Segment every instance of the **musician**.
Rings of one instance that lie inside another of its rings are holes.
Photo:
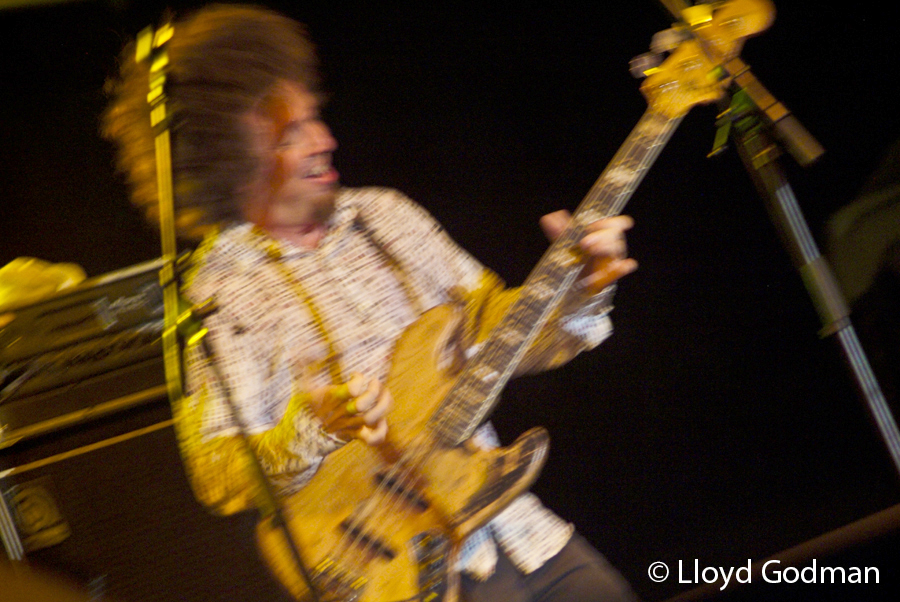
[[[467,310],[465,329],[478,344],[518,294],[456,245],[423,209],[397,191],[380,188],[342,188],[331,159],[338,146],[320,115],[320,88],[314,51],[300,24],[257,7],[208,7],[174,25],[166,90],[170,100],[177,231],[184,238],[203,236],[185,283],[185,294],[195,303],[214,297],[219,310],[206,321],[214,359],[193,348],[186,355],[187,397],[175,411],[186,468],[198,498],[217,512],[230,513],[254,507],[259,493],[224,397],[228,390],[248,428],[249,442],[280,496],[287,496],[307,484],[324,456],[353,439],[378,446],[390,431],[392,398],[384,384],[395,340],[424,311],[439,304],[456,303]],[[464,543],[459,561],[466,600],[629,600],[634,596],[625,580],[564,521],[542,506],[533,494],[524,494]],[[611,332],[608,316],[614,281],[636,269],[636,261],[626,257],[625,232],[633,222],[622,215],[592,223],[580,246],[586,261],[582,277],[526,355],[519,371],[553,368],[601,342]],[[104,134],[119,145],[119,163],[133,185],[133,201],[155,219],[156,188],[153,143],[146,100],[147,66],[134,63],[131,47],[123,52],[121,78],[110,86],[113,99],[104,120]],[[540,224],[551,240],[565,228],[567,213],[545,215]],[[496,435],[488,423],[472,439],[479,446],[496,446]]]

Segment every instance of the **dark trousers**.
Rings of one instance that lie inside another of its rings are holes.
[[[498,563],[494,573],[486,582],[479,582],[463,574],[462,579],[462,598],[467,602],[634,602],[638,599],[623,576],[598,552],[580,536],[576,533],[564,548],[537,571],[527,575],[521,573],[498,548]]]

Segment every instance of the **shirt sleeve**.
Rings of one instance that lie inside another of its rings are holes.
[[[190,372],[198,383],[190,395],[176,404],[175,418],[185,467],[195,495],[199,501],[217,513],[228,514],[260,507],[263,484],[259,480],[257,467],[262,469],[277,493],[285,494],[300,488],[310,480],[326,455],[344,443],[324,432],[308,408],[308,394],[301,392],[292,394],[285,414],[270,427],[263,430],[249,429],[244,435],[234,426],[218,432],[211,431],[206,418],[223,402],[217,376],[208,364],[208,358],[200,359],[198,351],[192,348],[188,365],[198,362]]]

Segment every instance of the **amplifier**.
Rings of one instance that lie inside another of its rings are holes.
[[[256,551],[254,529],[258,516],[250,512],[224,517],[212,515],[195,500],[183,469],[166,390],[161,341],[164,315],[158,274],[163,262],[153,261],[87,281],[68,292],[34,304],[11,309],[15,317],[0,332],[0,562],[25,563],[76,583],[91,599],[118,602],[291,602],[289,597],[264,566]],[[5,584],[0,584],[0,600],[5,600]]]
[[[64,293],[34,304],[12,309],[13,320],[0,329],[0,448],[22,439],[122,409],[158,395],[163,382],[161,335],[163,328],[162,290],[157,277],[163,261],[159,259],[88,280]]]
[[[255,546],[256,513],[249,512],[223,517],[210,513],[195,500],[183,468],[166,393],[154,396],[148,392],[141,403],[72,427],[32,436],[0,450],[0,562],[24,563],[49,575],[64,577],[85,593],[84,600],[119,602],[292,602],[262,562]],[[121,380],[107,382],[112,388],[104,398],[118,398]],[[6,602],[6,584],[0,574],[0,601]],[[20,599],[27,602],[52,599],[34,596]]]

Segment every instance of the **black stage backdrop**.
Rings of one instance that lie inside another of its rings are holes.
[[[615,334],[601,347],[553,373],[520,379],[510,385],[493,419],[507,442],[528,426],[546,425],[554,438],[550,461],[535,489],[545,502],[569,520],[623,571],[641,595],[653,601],[691,588],[674,577],[657,585],[646,574],[653,561],[732,567],[771,554],[900,502],[896,472],[832,341],[818,339],[819,320],[735,151],[712,160],[705,157],[712,145],[716,109],[702,106],[689,114],[626,210],[638,222],[628,241],[642,268],[622,282],[616,297]],[[560,0],[534,8],[510,4],[308,2],[262,2],[307,23],[321,52],[330,101],[325,114],[341,146],[335,160],[344,184],[396,186],[418,200],[444,224],[453,237],[513,285],[521,282],[546,246],[536,222],[544,212],[575,206],[646,108],[627,62],[647,50],[651,36],[672,22],[653,0],[613,3]],[[92,277],[158,256],[158,237],[129,205],[123,179],[114,172],[112,149],[97,136],[105,79],[114,71],[119,47],[145,25],[157,23],[165,2],[54,2],[0,11],[0,166],[0,265],[22,255],[81,264]],[[806,170],[788,163],[788,173],[811,228],[823,246],[827,216],[851,201],[899,133],[896,24],[874,4],[825,8],[822,2],[784,2],[770,31],[748,43],[743,56],[763,83],[786,104],[827,149],[821,161]],[[890,545],[865,560],[881,569],[881,583],[898,582]],[[877,599],[883,589],[869,585],[843,591],[840,599]],[[181,13],[200,3],[171,1],[168,5]],[[795,595],[822,596],[821,586],[807,586]]]

